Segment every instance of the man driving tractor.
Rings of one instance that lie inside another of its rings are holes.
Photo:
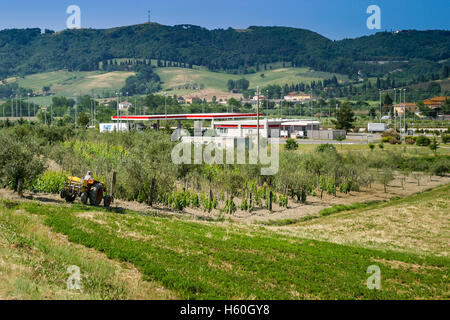
[[[84,179],[86,181],[93,179],[92,178],[92,172],[90,171],[88,171]]]

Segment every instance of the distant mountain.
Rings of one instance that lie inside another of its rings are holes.
[[[85,71],[98,69],[100,62],[116,58],[144,58],[161,59],[205,66],[214,71],[245,72],[268,63],[283,61],[295,66],[307,66],[317,70],[354,75],[360,70],[367,75],[379,76],[394,72],[406,75],[438,72],[442,66],[440,62],[450,58],[450,31],[407,31],[395,33],[383,32],[374,35],[339,41],[332,41],[314,32],[308,30],[284,27],[251,27],[247,29],[221,29],[211,30],[191,25],[166,26],[155,23],[100,30],[91,29],[67,30],[57,33],[47,30],[42,35],[40,29],[13,29],[0,31],[0,77],[19,75],[62,69]]]

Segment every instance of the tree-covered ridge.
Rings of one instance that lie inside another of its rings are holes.
[[[320,71],[326,71],[353,75],[361,70],[369,76],[382,76],[389,72],[400,69],[407,74],[422,72],[429,73],[438,71],[442,66],[439,62],[450,58],[450,31],[407,31],[398,33],[382,32],[369,36],[339,41],[332,41],[314,32],[308,30],[284,27],[253,27],[243,30],[229,28],[212,30],[190,25],[165,26],[152,23],[102,30],[88,29],[70,30],[54,33],[48,30],[41,35],[40,29],[13,29],[0,31],[0,78],[18,74],[19,75],[63,69],[82,71],[97,70],[102,62],[117,58],[161,59],[193,65],[205,66],[213,71],[250,72],[259,68],[264,64],[282,61],[294,66],[307,66]]]

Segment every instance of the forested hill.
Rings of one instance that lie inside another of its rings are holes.
[[[100,62],[115,58],[147,58],[168,60],[193,65],[203,65],[214,71],[225,71],[246,72],[267,63],[282,61],[294,66],[307,66],[316,70],[335,72],[352,75],[361,70],[371,75],[381,75],[394,71],[421,73],[435,72],[442,67],[440,63],[450,57],[450,31],[407,31],[398,33],[382,32],[375,35],[339,41],[332,41],[312,31],[285,27],[251,27],[247,29],[220,29],[212,30],[190,25],[166,26],[155,23],[151,23],[103,30],[88,29],[68,30],[56,33],[47,29],[42,35],[40,29],[13,29],[0,31],[0,78],[13,75],[20,75],[62,69],[85,71],[98,69]],[[379,61],[395,61],[389,63]]]

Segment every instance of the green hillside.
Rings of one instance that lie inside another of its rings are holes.
[[[127,77],[134,75],[134,72],[117,71],[111,72],[99,72],[101,71],[85,72],[52,71],[52,72],[40,73],[26,76],[23,78],[11,78],[7,79],[8,83],[17,81],[20,87],[32,89],[34,92],[41,93],[44,86],[49,86],[52,93],[59,96],[74,97],[86,94],[102,95],[106,91],[111,91],[120,90],[124,85]],[[42,96],[29,99],[43,105],[51,103],[51,96]]]
[[[206,95],[211,89],[213,93],[228,94],[227,81],[231,79],[236,80],[244,78],[250,81],[250,87],[254,88],[258,86],[263,87],[272,84],[298,83],[303,82],[308,83],[312,81],[330,78],[334,75],[340,80],[346,80],[347,76],[331,73],[314,71],[308,68],[282,68],[258,72],[252,74],[240,75],[209,71],[205,68],[188,69],[184,68],[155,68],[156,73],[161,77],[163,90],[173,94],[187,94],[197,92],[197,90],[186,90],[182,87],[187,84],[203,84]],[[22,78],[8,78],[7,82],[18,82],[20,87],[32,89],[34,92],[41,93],[44,86],[49,86],[53,94],[60,96],[73,97],[86,94],[101,95],[119,90],[123,87],[127,78],[136,73],[123,71],[103,72],[98,71],[86,72],[53,71],[53,72],[40,73],[26,76]],[[53,96],[40,96],[29,99],[43,105],[49,105]]]
[[[307,83],[311,81],[320,80],[333,77],[334,74],[340,80],[346,80],[347,76],[323,72],[317,72],[307,68],[283,68],[263,71],[256,73],[241,75],[213,72],[203,69],[198,70],[194,69],[176,68],[158,68],[156,71],[160,77],[165,90],[176,89],[186,84],[191,83],[204,84],[206,89],[217,89],[226,92],[228,79],[236,80],[244,78],[250,81],[250,87],[254,88],[257,86],[263,87],[272,84],[277,84],[281,85],[286,83],[290,84],[303,82]]]
[[[339,41],[333,41],[313,31],[286,27],[264,27],[252,26],[245,30],[232,28],[211,30],[193,25],[166,26],[155,23],[144,24],[101,30],[92,29],[68,30],[56,33],[48,31],[43,34],[39,28],[0,30],[0,78],[65,69],[73,71],[96,71],[106,61],[113,59],[161,59],[206,67],[212,71],[230,71],[242,73],[260,69],[270,63],[282,61],[296,67],[308,67],[318,70],[355,76],[359,69],[369,76],[384,76],[395,70],[403,70],[397,74],[405,73],[408,77],[439,72],[442,66],[439,62],[448,61],[450,49],[450,32],[441,30],[423,31],[406,31],[395,34],[390,32],[380,32],[374,35]]]

